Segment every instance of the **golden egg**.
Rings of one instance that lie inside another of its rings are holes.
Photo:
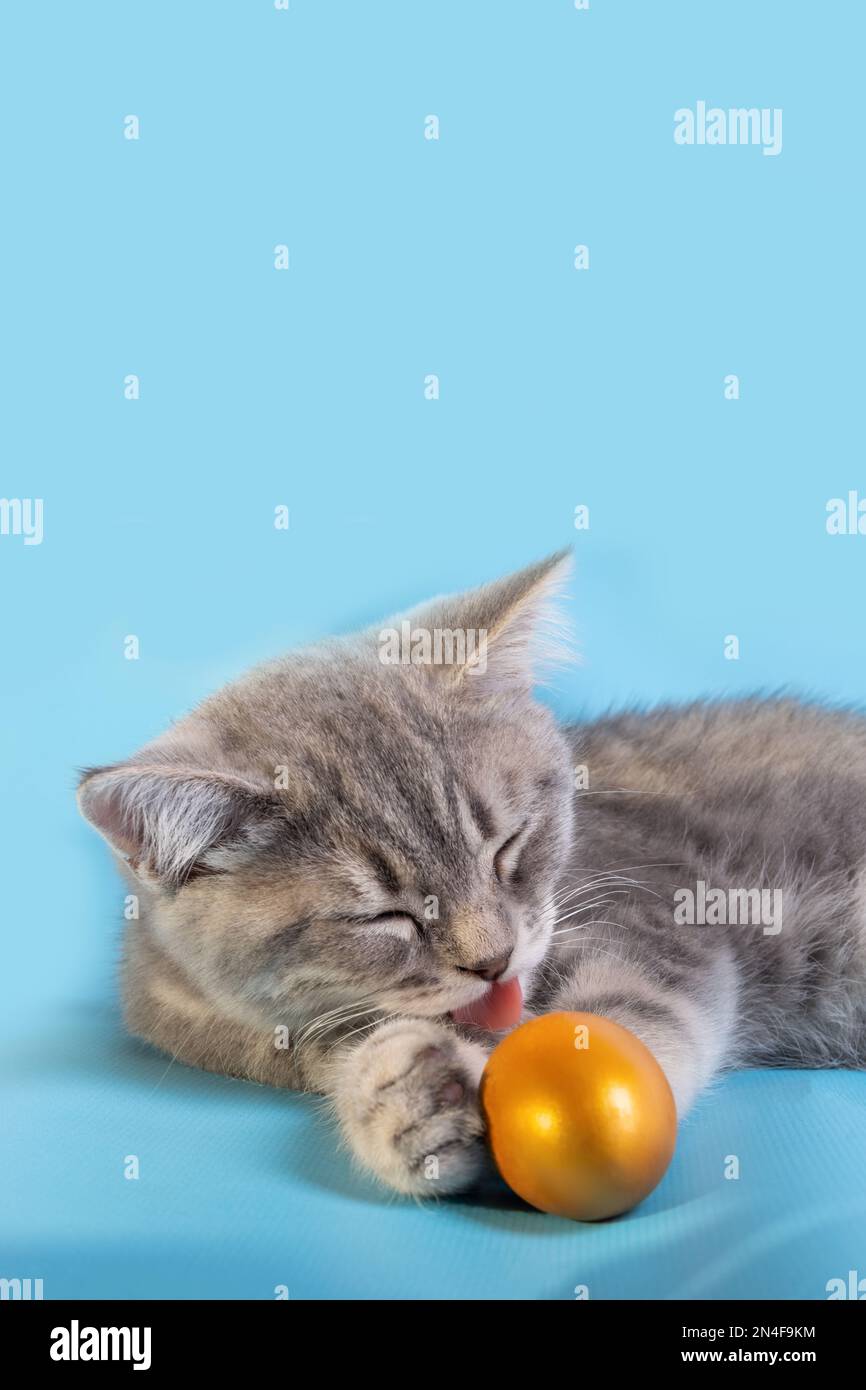
[[[626,1212],[646,1197],[660,1181],[671,1160],[676,1140],[676,1107],[667,1078],[649,1049],[627,1029],[604,1017],[582,1012],[559,1012],[534,1018],[512,1031],[492,1052],[482,1077],[480,1093],[492,1154],[503,1179],[521,1198],[542,1211],[581,1221],[599,1220]]]

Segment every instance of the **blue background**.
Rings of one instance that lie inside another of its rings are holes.
[[[866,688],[862,635],[864,538],[826,534],[826,501],[865,485],[860,442],[862,262],[862,8],[839,2],[602,3],[578,13],[570,0],[441,0],[438,4],[309,0],[131,4],[19,5],[3,40],[5,355],[0,380],[3,496],[45,498],[44,543],[0,536],[3,607],[3,932],[4,1128],[0,1276],[44,1277],[46,1294],[271,1297],[277,1283],[297,1297],[569,1298],[582,1281],[594,1296],[823,1297],[826,1280],[866,1266],[864,1077],[749,1074],[720,1083],[687,1121],[674,1169],[645,1206],[621,1222],[585,1229],[500,1205],[419,1207],[380,1197],[339,1155],[316,1102],[174,1067],[121,1036],[113,983],[123,894],[103,847],[74,812],[76,767],[121,759],[226,678],[287,646],[358,626],[437,592],[472,586],[574,541],[577,561],[571,610],[584,658],[550,696],[562,714],[586,715],[615,704],[782,687],[861,702]],[[783,152],[675,145],[673,111],[708,104],[783,108]],[[722,1180],[727,1153],[741,1156],[741,1180]],[[140,1155],[141,1180],[123,1180],[125,1154]],[[590,271],[573,270],[575,244],[590,246]],[[574,506],[590,506],[590,531],[573,530]],[[141,400],[123,398],[126,374],[141,376]],[[424,400],[426,374],[440,374],[441,399]],[[290,246],[290,271],[273,269],[276,244]],[[723,659],[725,635],[740,637],[740,661]],[[139,142],[122,138],[128,113],[141,119]],[[740,375],[741,399],[724,399],[726,374]],[[124,660],[125,635],[139,636],[141,660]],[[427,115],[441,118],[439,142],[422,138]],[[290,530],[273,529],[276,505],[290,507]]]

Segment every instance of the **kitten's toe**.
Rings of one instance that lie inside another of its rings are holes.
[[[335,1090],[336,1105],[343,1129],[353,1150],[364,1166],[393,1189],[413,1195],[440,1195],[466,1190],[482,1172],[488,1162],[483,1137],[483,1123],[478,1104],[478,1083],[487,1057],[480,1047],[459,1037],[446,1026],[427,1020],[399,1020],[382,1027],[346,1057],[340,1067]]]

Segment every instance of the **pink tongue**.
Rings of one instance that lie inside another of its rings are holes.
[[[519,978],[515,977],[506,983],[501,984],[497,983],[492,984],[487,994],[470,1005],[453,1011],[452,1016],[456,1022],[476,1025],[492,1031],[504,1030],[515,1026],[519,1021],[522,1011],[523,997]]]

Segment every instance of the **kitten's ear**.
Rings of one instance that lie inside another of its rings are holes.
[[[224,774],[211,774],[189,767],[152,766],[132,763],[84,773],[78,792],[78,802],[81,812],[140,877],[176,888],[188,879],[197,867],[228,867],[232,858],[259,848],[273,836],[279,804],[262,789]]]
[[[416,655],[411,664],[423,667],[454,685],[480,695],[514,687],[530,688],[545,668],[571,658],[567,624],[556,602],[571,571],[572,551],[564,549],[533,565],[480,588],[433,600],[403,616],[415,632],[429,634],[430,652],[423,637],[413,644]]]

